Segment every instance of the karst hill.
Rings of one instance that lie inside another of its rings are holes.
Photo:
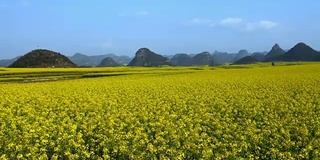
[[[133,59],[128,65],[129,66],[141,66],[150,67],[166,65],[172,65],[172,63],[166,58],[161,55],[157,54],[153,52],[147,48],[140,48],[136,53],[134,58]]]
[[[18,59],[8,67],[11,68],[64,68],[77,67],[77,65],[71,61],[65,56],[59,53],[52,51],[44,49],[36,49],[24,55]]]
[[[106,57],[108,58],[104,58],[98,66],[99,67],[110,67],[123,66],[123,65],[117,62],[112,58],[110,57]]]

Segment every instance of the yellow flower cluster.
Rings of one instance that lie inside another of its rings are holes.
[[[164,75],[150,74],[136,74],[120,76],[83,79],[64,81],[33,83],[16,83],[0,84],[0,159],[320,159],[320,64],[310,64],[306,65],[266,67],[245,69],[229,69],[201,70],[191,73],[178,74],[169,70]]]

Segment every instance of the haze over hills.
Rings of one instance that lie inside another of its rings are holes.
[[[259,61],[263,61],[264,60],[266,55],[268,52],[255,52],[250,55],[250,56]]]
[[[110,67],[123,66],[123,64],[117,62],[113,59],[110,57],[106,57],[108,58],[104,58],[98,66],[99,67]]]
[[[242,49],[244,50],[241,50],[237,53],[232,53],[222,52],[216,51],[213,53],[212,54],[206,51],[198,54],[189,54],[191,55],[185,54],[176,54],[171,60],[172,63],[178,66],[189,66],[196,65],[194,66],[213,65],[219,65],[227,63],[232,63],[242,58],[250,55],[250,53],[246,50]]]
[[[245,57],[244,57],[234,62],[233,64],[252,64],[257,63],[260,61],[256,59],[251,56],[247,56]]]
[[[235,62],[236,61],[240,59],[250,55],[250,53],[245,49],[243,49],[239,51],[236,55],[233,61]]]
[[[169,60],[175,65],[180,66],[192,66],[193,64],[193,60],[192,56],[189,55],[184,53],[179,53],[175,55]]]
[[[205,51],[206,52],[202,52],[192,57],[193,63],[193,65],[209,65],[211,64],[213,60],[212,56],[209,52]]]
[[[118,63],[124,65],[126,65],[133,59],[127,56],[118,56],[114,54],[110,54],[98,55],[89,56],[84,54],[78,53],[77,53],[72,56],[68,57],[68,58],[79,66],[98,66],[101,62],[104,59],[108,57],[112,58],[114,60]]]
[[[219,65],[227,63],[248,63],[250,62],[255,63],[259,61],[320,61],[320,53],[309,46],[303,43],[299,43],[292,48],[288,50],[284,50],[276,43],[270,50],[269,52],[255,52],[251,54],[247,50],[243,49],[236,53],[231,53],[215,51],[212,53],[206,51],[197,54],[193,54],[179,53],[174,55],[164,56],[153,52],[147,48],[141,48],[136,52],[136,56],[132,59],[127,56],[118,56],[114,54],[99,55],[93,56],[88,56],[84,54],[77,53],[72,56],[68,57],[71,61],[79,66],[97,66],[101,65],[102,60],[111,57],[106,60],[106,66],[113,66],[118,64],[124,65],[129,64],[129,66],[157,66],[166,65],[187,66],[191,66],[198,65],[196,66],[211,65]],[[5,67],[9,65],[18,59],[18,56],[12,59],[0,60],[2,66]],[[173,57],[170,59],[167,57]]]
[[[212,55],[208,52],[202,52],[198,54],[191,54],[179,53],[175,55],[170,59],[173,64],[178,66],[205,65],[217,65],[227,63],[242,64],[246,64],[255,63],[263,61],[274,61],[272,60],[281,61],[320,61],[320,53],[314,50],[309,46],[303,43],[299,43],[291,49],[286,52],[276,43],[269,52],[255,52],[251,54],[245,49],[240,50],[237,54],[232,54],[221,52],[215,51]]]
[[[17,60],[18,59],[21,57],[19,56],[11,59],[4,59],[0,60],[0,67],[7,67]]]
[[[218,65],[228,63],[232,63],[234,59],[236,54],[230,54],[226,52],[222,52],[216,51],[213,53],[213,65]]]

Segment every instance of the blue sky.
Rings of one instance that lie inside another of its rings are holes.
[[[204,51],[214,52],[216,50],[230,52],[237,52],[241,49],[246,49],[250,52],[259,51],[268,51],[277,42],[283,49],[289,49],[299,42],[303,42],[320,51],[320,9],[319,11],[320,1],[314,0],[227,0],[220,1],[208,0],[116,0],[112,1],[102,0],[91,1],[87,0],[0,0],[0,58],[11,58],[18,55],[22,55],[36,48],[44,48],[59,52],[66,55],[72,55],[78,52],[90,55],[112,53],[133,56],[140,47],[147,47],[159,54],[168,55],[181,52],[188,53],[198,53]]]

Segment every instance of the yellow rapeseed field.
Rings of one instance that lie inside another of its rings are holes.
[[[216,69],[192,70],[179,73],[164,69],[162,74],[152,74],[152,68],[132,74],[116,76],[33,83],[0,83],[0,159],[320,159],[320,64],[307,64],[303,65],[258,67],[239,69]],[[147,71],[151,73],[141,74]]]

